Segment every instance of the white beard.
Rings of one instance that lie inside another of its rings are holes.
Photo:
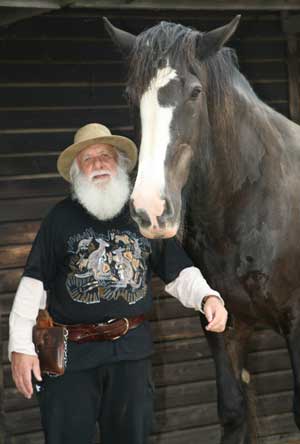
[[[118,165],[117,170],[117,174],[111,177],[107,183],[92,182],[92,177],[88,177],[80,171],[76,161],[74,162],[71,168],[70,173],[72,180],[72,197],[77,200],[87,211],[100,220],[106,220],[111,219],[120,213],[129,197],[130,191],[130,186],[129,177],[126,171]]]

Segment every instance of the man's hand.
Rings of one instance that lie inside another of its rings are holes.
[[[214,296],[207,296],[205,299],[204,307],[203,309],[208,322],[207,326],[205,327],[207,331],[218,332],[222,332],[225,330],[227,319],[227,315],[228,317],[227,311],[218,297]]]
[[[23,354],[24,353],[13,352],[11,361],[12,373],[13,379],[18,390],[22,394],[27,398],[30,399],[33,393],[32,378],[32,372],[37,380],[40,381],[42,380],[41,375],[39,361],[37,357],[35,356]]]

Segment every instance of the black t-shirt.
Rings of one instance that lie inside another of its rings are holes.
[[[48,309],[55,321],[66,324],[83,323],[99,323],[114,318],[130,317],[149,312],[152,304],[152,297],[150,283],[152,270],[166,283],[173,281],[183,269],[193,265],[175,238],[164,240],[150,240],[143,237],[140,233],[137,226],[132,220],[127,206],[115,218],[102,222],[90,214],[77,202],[68,197],[56,205],[43,221],[32,247],[23,275],[41,280],[48,295]],[[123,337],[113,342],[107,341],[80,344],[68,343],[68,362],[67,369],[77,369],[88,368],[104,363],[127,359],[139,359],[152,353],[152,342],[147,321]]]

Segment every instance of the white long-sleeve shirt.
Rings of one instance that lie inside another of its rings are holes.
[[[9,319],[9,328],[10,332],[9,336],[8,351],[10,361],[12,351],[31,355],[36,355],[34,345],[32,341],[32,329],[35,324],[39,309],[46,308],[46,293],[44,289],[42,281],[29,277],[22,277],[16,293]],[[211,288],[206,281],[198,268],[194,267],[189,267],[182,270],[177,278],[169,284],[165,286],[165,291],[176,298],[186,307],[201,311],[203,298],[207,296],[215,296],[219,298],[224,305],[224,302],[219,293]]]

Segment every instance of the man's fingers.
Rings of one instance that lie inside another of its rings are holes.
[[[38,381],[42,381],[41,373],[40,368],[39,360],[37,359],[36,359],[33,366],[33,372],[34,376]]]
[[[209,323],[213,320],[213,312],[210,306],[208,306],[205,310],[205,314],[206,318]]]
[[[221,332],[225,330],[226,323],[227,319],[227,311],[222,307],[218,307],[213,311],[212,312],[212,319],[208,324],[206,327],[206,330],[216,332]]]
[[[14,379],[16,386],[19,392],[25,396],[26,398],[30,398],[32,395],[33,391],[31,381],[31,369],[23,369],[22,373],[16,376]]]
[[[39,363],[38,358],[30,355],[26,355],[21,353],[14,352],[12,355],[12,373],[14,381],[19,392],[27,398],[31,398],[33,393],[32,378],[32,372],[34,368],[36,368],[35,372],[39,375]]]

